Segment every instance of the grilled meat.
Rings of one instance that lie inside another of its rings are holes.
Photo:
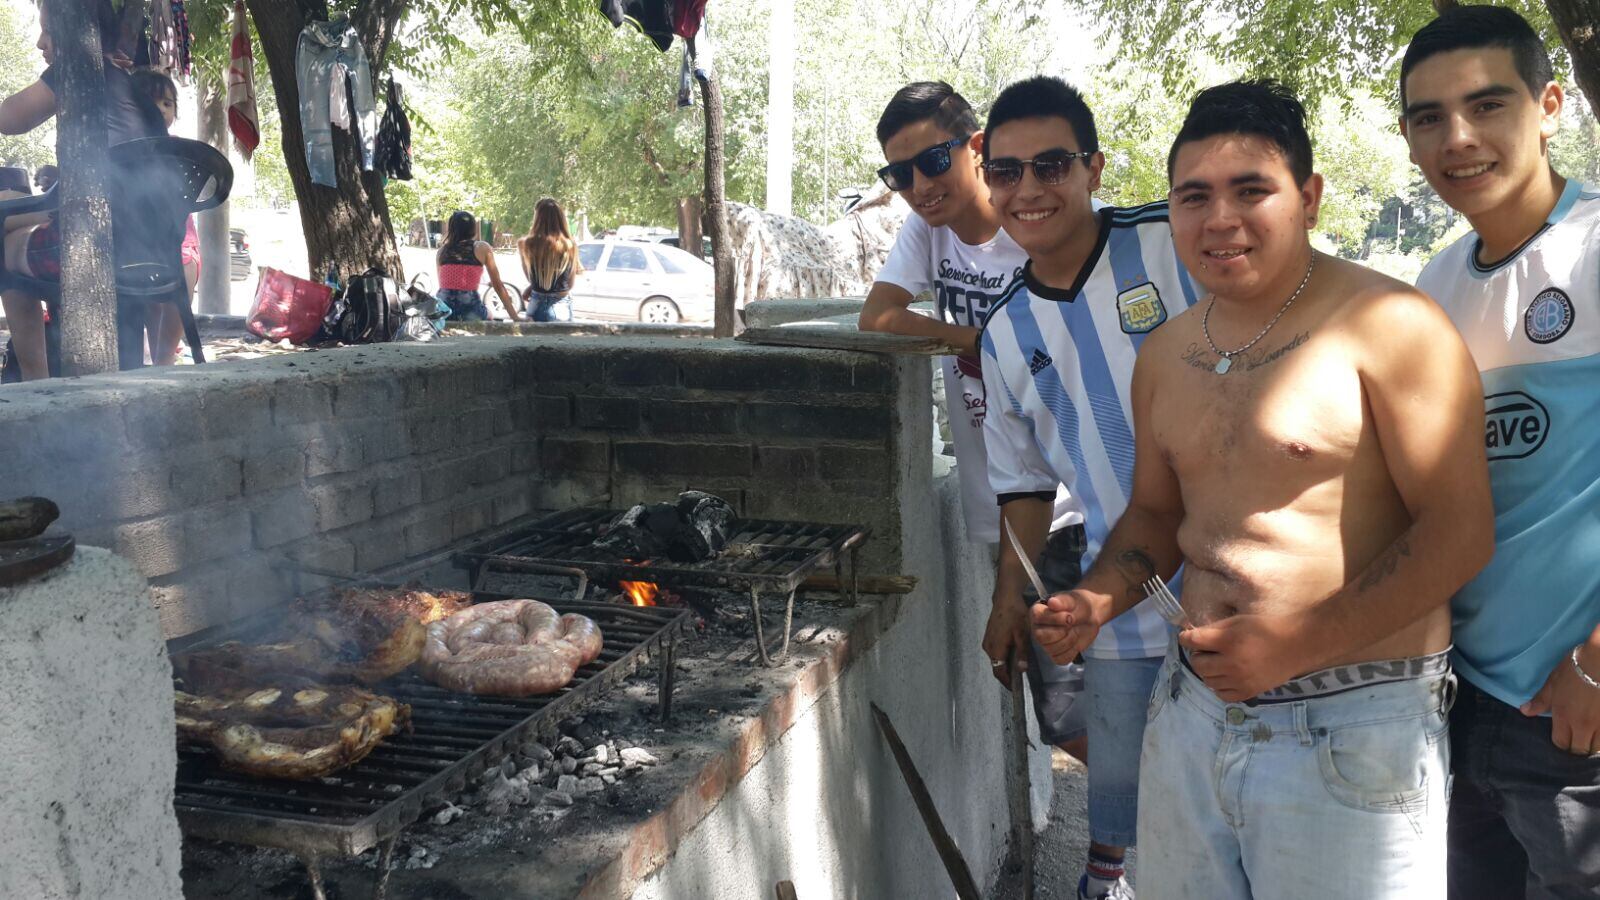
[[[24,540],[42,534],[49,525],[60,516],[60,510],[53,501],[40,497],[24,497],[0,503],[0,541]]]
[[[409,721],[410,707],[353,686],[317,685],[291,678],[277,684],[260,684],[254,687],[230,687],[200,695],[178,690],[174,696],[179,742],[211,746],[224,768],[262,777],[293,779],[308,779],[326,775],[360,761],[384,739]]]
[[[555,692],[571,681],[579,667],[598,657],[604,640],[594,621],[576,614],[561,615],[544,603],[529,598],[481,603],[430,625],[421,665],[423,674],[433,682],[454,691],[483,695],[521,697]]]

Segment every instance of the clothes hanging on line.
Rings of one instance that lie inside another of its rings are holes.
[[[376,138],[376,163],[378,170],[388,177],[400,180],[412,179],[411,162],[411,128],[401,100],[401,90],[392,77],[388,81],[386,91],[386,109]]]
[[[173,14],[173,7],[169,0],[154,0],[149,6],[149,26],[148,53],[150,66],[161,71],[170,72],[175,69],[179,54]]]
[[[346,96],[349,107],[348,121],[359,150],[361,165],[366,172],[375,168],[375,147],[378,122],[370,67],[358,33],[342,19],[331,22],[312,22],[301,32],[296,55],[296,79],[299,92],[301,120],[308,166],[313,184],[337,187],[332,136],[334,91]],[[336,78],[337,67],[342,67],[343,74]]]
[[[233,10],[230,61],[227,77],[227,111],[229,128],[234,138],[235,147],[247,162],[260,142],[259,116],[253,79],[253,50],[249,35],[247,11],[243,0],[235,0]]]
[[[187,79],[190,74],[192,66],[192,38],[185,9],[184,0],[170,0],[172,21],[175,36],[176,54],[171,72],[176,78]],[[162,0],[155,0],[155,5],[160,5]]]
[[[670,18],[673,32],[687,41],[695,38],[703,23],[707,0],[671,0]]]
[[[619,27],[625,22],[635,27],[655,44],[660,51],[664,52],[670,48],[674,37],[672,13],[673,0],[600,0],[600,10],[615,27]]]

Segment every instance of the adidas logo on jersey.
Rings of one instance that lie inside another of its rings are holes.
[[[1039,349],[1035,349],[1031,359],[1029,368],[1031,373],[1036,376],[1045,368],[1053,364],[1053,359],[1048,355]]]

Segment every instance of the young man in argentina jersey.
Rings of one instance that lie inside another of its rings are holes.
[[[1416,33],[1402,61],[1402,127],[1414,160],[1442,199],[1465,216],[1475,229],[1433,259],[1418,281],[1459,327],[1483,377],[1487,418],[1484,429],[1495,512],[1496,551],[1489,565],[1454,597],[1454,668],[1463,680],[1451,721],[1455,785],[1449,817],[1451,898],[1591,898],[1600,896],[1600,188],[1565,179],[1551,168],[1546,142],[1557,132],[1563,99],[1542,40],[1517,13],[1496,6],[1464,6],[1446,13]]]
[[[1026,552],[1036,555],[1044,543],[1056,483],[1062,483],[1083,509],[1087,549],[1084,560],[1092,560],[1124,507],[1134,468],[1129,386],[1138,349],[1153,331],[1194,302],[1196,293],[1173,248],[1164,204],[1095,210],[1090,199],[1104,166],[1092,114],[1077,91],[1059,79],[1042,77],[1011,84],[997,99],[989,116],[985,176],[1003,225],[1030,256],[1021,278],[991,312],[982,341],[984,382],[992,405],[985,426],[991,488]],[[1084,653],[1089,727],[1088,812],[1091,846],[1078,897],[1132,897],[1123,874],[1124,848],[1135,844],[1140,749],[1151,687],[1170,639],[1169,628],[1149,603],[1118,617]],[[1003,543],[993,604],[1015,618],[1008,630],[991,629],[984,649],[999,662],[1027,635],[1026,574],[1011,547]]]
[[[1057,659],[1069,657],[1145,597],[1146,580],[1184,570],[1181,630],[1152,695],[1141,764],[1138,879],[1141,893],[1167,900],[1232,898],[1352,900],[1443,898],[1445,889],[1445,811],[1448,788],[1447,716],[1453,694],[1448,599],[1488,560],[1494,539],[1477,370],[1446,316],[1419,291],[1360,266],[1315,252],[1309,241],[1322,193],[1300,103],[1275,83],[1250,81],[1209,88],[1196,96],[1169,158],[1171,228],[1179,257],[1207,293],[1199,303],[1146,338],[1130,386],[1117,400],[1132,405],[1135,460],[1126,508],[1079,588],[1034,609],[1038,636]],[[1092,397],[1059,408],[1098,418],[1109,402]],[[1038,379],[1012,388],[1019,401],[1052,388]]]
[[[975,347],[980,329],[993,306],[1016,279],[1027,255],[1003,230],[977,166],[984,138],[969,102],[944,82],[917,82],[904,86],[891,98],[877,124],[877,134],[889,164],[878,171],[886,186],[900,193],[912,210],[868,295],[859,320],[861,330],[932,336],[973,351],[941,359],[967,539],[994,547],[1003,540],[989,483],[982,431],[987,401]],[[1041,738],[1082,760],[1086,755],[1086,726],[1079,697],[1084,683],[1080,666],[1052,666],[1047,655],[1033,647],[1028,674]],[[1065,589],[1078,580],[1083,542],[1082,515],[1064,490],[1056,500],[1050,544],[1039,568],[1048,589]],[[915,298],[933,293],[939,318],[933,320],[908,310]],[[1004,685],[1009,676],[1003,667],[991,669]]]

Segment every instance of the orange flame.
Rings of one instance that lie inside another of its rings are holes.
[[[619,585],[621,589],[631,600],[633,605],[643,607],[657,605],[655,599],[660,591],[654,583],[633,581],[620,581]]]

